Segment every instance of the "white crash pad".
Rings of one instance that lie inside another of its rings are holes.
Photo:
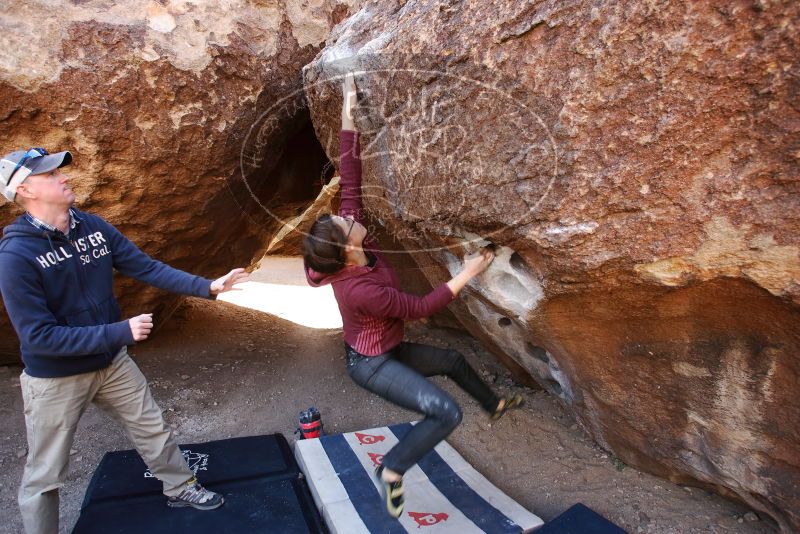
[[[448,444],[443,442],[404,475],[406,502],[404,511],[399,519],[391,518],[381,503],[378,484],[372,473],[382,458],[413,426],[409,423],[299,441],[295,444],[295,457],[306,477],[316,504],[332,534],[381,533],[454,533],[461,534],[484,533],[511,534],[531,531],[544,524],[540,518],[529,512],[502,492],[479,473]]]

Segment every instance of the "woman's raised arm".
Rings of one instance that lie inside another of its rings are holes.
[[[359,135],[355,129],[354,116],[353,112],[356,105],[356,87],[352,73],[347,73],[342,85],[343,96],[342,115],[342,129],[340,133],[340,157],[339,162],[341,201],[339,211],[339,216],[350,216],[359,222],[363,222],[363,214],[361,192],[361,176],[362,170],[360,154]]]
[[[356,131],[353,112],[357,101],[357,91],[353,75],[352,73],[347,73],[342,84],[343,99],[342,112],[342,130]]]

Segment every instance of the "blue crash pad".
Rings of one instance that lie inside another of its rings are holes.
[[[275,532],[322,533],[324,528],[286,440],[281,434],[238,438],[179,446],[201,484],[225,495],[226,502],[221,508],[211,511],[201,511],[190,508],[171,509],[167,506],[161,482],[152,477],[138,454],[132,450],[107,453],[101,461],[89,485],[73,534],[142,533],[153,534],[183,532],[203,533],[234,532]]]
[[[626,534],[626,531],[620,528],[592,510],[582,504],[579,503],[574,505],[554,519],[547,523],[541,528],[535,534]]]

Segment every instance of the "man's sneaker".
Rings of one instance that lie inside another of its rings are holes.
[[[382,478],[383,466],[379,466],[375,471],[375,475],[379,483],[382,499],[389,515],[395,518],[399,517],[402,513],[404,506],[403,486],[402,477],[400,480],[393,482],[386,481]]]
[[[222,495],[206,489],[200,485],[196,478],[193,478],[187,482],[184,490],[177,497],[169,497],[167,503],[169,507],[192,507],[199,510],[212,510],[218,508],[224,503],[224,499]]]
[[[524,400],[522,396],[518,394],[515,394],[510,396],[504,397],[500,400],[504,401],[501,406],[499,403],[495,411],[490,416],[490,418],[493,422],[499,419],[509,410],[519,408],[523,404]]]

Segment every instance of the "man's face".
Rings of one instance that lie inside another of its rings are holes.
[[[23,184],[34,197],[28,202],[38,202],[49,205],[70,207],[75,200],[75,195],[68,183],[69,177],[58,169],[46,173],[29,176]]]

